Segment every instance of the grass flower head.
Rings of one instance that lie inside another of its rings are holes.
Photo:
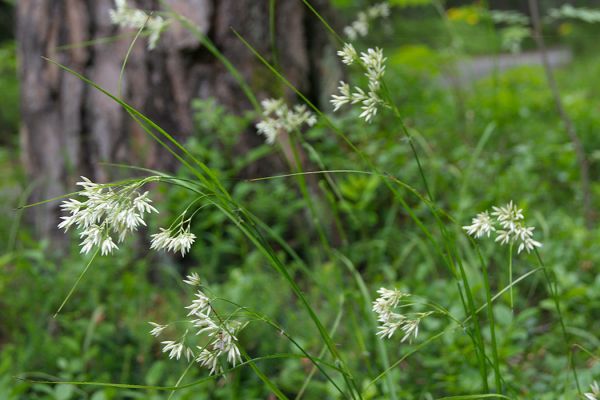
[[[316,115],[307,109],[306,105],[297,105],[290,109],[282,99],[267,99],[262,101],[263,115],[263,119],[256,126],[258,133],[264,135],[268,144],[273,144],[280,133],[285,132],[289,133],[294,131],[300,129],[302,125],[313,126],[317,121]]]
[[[472,221],[472,225],[462,227],[468,234],[478,239],[484,235],[489,237],[491,232],[495,232],[496,236],[495,241],[502,245],[511,244],[516,244],[518,254],[525,250],[529,253],[536,248],[541,247],[543,244],[533,239],[534,227],[525,226],[523,210],[519,208],[511,201],[502,207],[493,206],[491,214],[487,211],[478,214]]]
[[[232,366],[238,365],[241,361],[241,352],[239,348],[237,335],[244,328],[245,324],[231,317],[223,318],[213,309],[212,300],[202,290],[197,289],[191,304],[185,307],[187,313],[185,323],[188,327],[182,337],[177,340],[165,340],[161,342],[163,352],[168,354],[169,358],[178,360],[184,355],[187,360],[193,359],[208,370],[211,375],[222,371],[221,364],[225,362]],[[195,273],[187,276],[184,282],[193,286],[199,287],[200,277]],[[190,339],[187,334],[191,331],[195,332],[195,336],[205,342],[204,346],[189,345]],[[157,338],[167,326],[151,322],[153,329],[149,332]]]
[[[123,242],[127,234],[135,231],[141,226],[146,226],[144,219],[145,214],[159,211],[151,205],[152,201],[148,197],[148,192],[140,193],[139,189],[142,183],[138,182],[121,186],[115,189],[92,182],[88,178],[82,177],[82,181],[76,183],[83,188],[79,193],[85,200],[68,199],[62,203],[61,209],[70,215],[61,217],[62,221],[58,224],[58,228],[67,231],[73,226],[80,231],[81,245],[81,253],[87,253],[95,247],[100,249],[102,255],[110,254],[118,247],[116,243]]]
[[[112,23],[121,27],[122,28],[127,28],[140,29],[144,28],[148,35],[148,50],[154,50],[162,32],[168,25],[170,21],[165,19],[160,16],[152,16],[141,10],[133,8],[127,6],[126,0],[115,0],[115,9],[109,10],[109,15]]]
[[[373,310],[377,316],[380,324],[378,328],[377,337],[389,339],[400,329],[404,334],[400,342],[411,341],[417,338],[419,330],[419,323],[426,317],[432,314],[432,312],[418,313],[401,313],[397,312],[403,298],[411,296],[410,294],[394,289],[381,288],[378,290],[379,296],[373,303]]]

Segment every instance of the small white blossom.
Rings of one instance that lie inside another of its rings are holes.
[[[366,53],[362,51],[360,58],[367,70],[366,75],[369,81],[369,88],[373,91],[378,90],[380,86],[380,82],[385,72],[385,61],[388,59],[383,56],[383,50],[379,48],[369,48]]]
[[[188,360],[193,359],[208,370],[211,375],[223,371],[219,361],[222,359],[232,366],[238,365],[241,361],[241,352],[238,346],[237,333],[241,331],[245,325],[239,321],[229,318],[223,319],[212,309],[211,299],[198,289],[191,304],[185,307],[188,311],[187,317],[194,316],[186,321],[190,327],[179,341],[167,340],[160,342],[163,346],[162,352],[169,354],[170,359],[180,359],[183,353]],[[189,346],[185,344],[190,340],[187,336],[189,329],[195,330],[195,335],[206,341],[206,346]],[[184,282],[193,286],[200,286],[200,277],[194,273],[187,276]],[[154,336],[159,336],[167,326],[149,322],[154,327],[150,333]],[[194,355],[191,347],[199,349],[198,355]]]
[[[168,250],[175,252],[180,252],[183,257],[190,250],[191,246],[194,242],[196,237],[193,233],[189,232],[189,228],[185,231],[181,231],[177,236],[173,237],[171,242],[168,247]]]
[[[386,315],[384,319],[380,318],[379,321],[381,324],[378,328],[377,336],[389,339],[403,324],[406,318],[404,315],[399,314],[390,312]]]
[[[391,338],[398,329],[402,330],[404,335],[400,342],[408,340],[416,339],[418,334],[418,329],[420,321],[426,317],[432,314],[432,312],[420,313],[415,313],[407,315],[394,312],[398,307],[403,298],[411,295],[395,289],[392,290],[384,288],[378,289],[379,297],[373,303],[373,310],[377,315],[380,323],[377,334],[380,338]]]
[[[334,112],[336,111],[344,105],[352,101],[353,98],[351,93],[351,89],[349,85],[343,81],[340,81],[340,85],[337,89],[340,91],[340,95],[332,95],[332,99],[331,102],[334,106]]]
[[[499,230],[497,232],[497,236],[495,240],[497,242],[501,242],[499,243],[503,245],[507,244],[511,242],[511,231]]]
[[[151,249],[163,249],[167,248],[171,240],[171,231],[163,228],[159,228],[160,232],[156,234],[151,235]]]
[[[169,23],[169,21],[165,20],[162,17],[159,16],[155,17],[151,17],[148,21],[146,28],[149,32],[148,43],[148,49],[151,50],[155,49],[158,41],[162,32],[167,26]]]
[[[263,110],[263,119],[256,126],[258,133],[265,136],[267,144],[273,144],[280,133],[285,132],[289,133],[298,129],[303,125],[313,126],[317,121],[316,115],[308,110],[305,105],[297,105],[290,109],[282,99],[266,99],[261,102]]]
[[[150,332],[151,335],[157,337],[161,334],[163,330],[167,328],[168,325],[161,325],[153,322],[149,322],[149,324],[153,326],[153,328]]]
[[[381,102],[381,101],[375,92],[370,91],[367,98],[363,101],[361,106],[362,112],[359,116],[364,119],[367,123],[371,122],[375,116],[378,110],[378,106]]]
[[[151,16],[141,10],[127,7],[126,0],[115,0],[115,9],[109,10],[109,15],[113,24],[118,25],[122,28],[145,29],[148,34],[148,50],[154,50],[162,32],[170,22],[170,21],[164,19],[160,16]]]
[[[138,182],[122,186],[115,189],[91,182],[88,178],[82,177],[82,181],[76,184],[84,188],[79,193],[85,200],[68,199],[61,204],[61,209],[70,215],[61,217],[62,221],[58,224],[58,228],[68,231],[72,226],[80,230],[81,246],[81,253],[87,253],[95,247],[99,248],[102,255],[110,254],[119,247],[115,242],[123,242],[127,234],[134,232],[141,226],[145,226],[144,217],[146,213],[159,212],[152,206],[147,192],[140,194],[137,189],[141,186],[143,182]]]
[[[345,43],[343,49],[337,52],[338,53],[336,54],[342,58],[342,62],[347,65],[351,65],[355,62],[354,61],[358,59],[358,54],[353,45],[349,43]]]
[[[515,206],[511,200],[509,203],[502,207],[492,207],[492,216],[495,216],[502,227],[505,229],[513,230],[518,222],[524,219],[523,211]]]
[[[182,281],[185,283],[191,286],[200,286],[201,280],[199,275],[195,272],[194,272],[190,274]]]
[[[181,225],[179,229],[173,230],[161,228],[159,233],[151,235],[151,249],[160,250],[165,250],[177,253],[180,252],[182,257],[189,251],[196,238],[194,234],[190,232],[190,227],[189,224],[185,230]]]
[[[519,243],[518,249],[517,250],[519,254],[524,248],[528,252],[532,251],[535,247],[542,247],[542,244],[540,242],[536,241],[532,238],[535,227],[531,227],[517,226],[514,230],[514,236]]]
[[[584,394],[585,398],[588,400],[600,400],[600,385],[595,380],[590,386],[590,388],[591,392],[588,392]]]
[[[334,107],[334,112],[338,110],[344,105],[349,103],[354,104],[361,104],[361,113],[359,117],[370,123],[376,115],[379,107],[385,104],[377,93],[381,87],[381,82],[385,72],[385,58],[381,49],[377,48],[374,49],[370,48],[366,52],[362,52],[359,58],[362,65],[366,70],[365,75],[368,80],[368,89],[366,91],[359,87],[355,87],[352,94],[352,88],[346,83],[341,81],[338,89],[340,93],[332,95],[331,103]],[[344,63],[349,65],[357,59],[356,51],[351,45],[346,44],[343,50],[338,52]]]
[[[382,287],[376,292],[380,295],[373,303],[372,309],[378,316],[380,321],[384,322],[389,319],[390,315],[392,314],[392,310],[396,307],[402,298],[410,296],[410,294],[402,292],[396,289],[391,290]]]
[[[116,244],[112,240],[111,236],[107,236],[102,242],[101,247],[101,255],[111,254],[113,250],[118,248]]]
[[[485,235],[489,237],[491,232],[495,231],[489,212],[485,211],[480,213],[474,218],[472,220],[472,224],[469,226],[463,226],[463,229],[467,231],[468,234],[476,238],[479,238]]]
[[[211,351],[207,350],[209,349],[203,348],[200,353],[196,360],[200,365],[210,370],[210,376],[216,373],[220,373],[223,369],[218,365],[219,357],[218,352]],[[201,348],[198,346],[199,350]]]
[[[210,312],[210,299],[201,291],[199,289],[195,295],[196,298],[191,302],[193,303],[185,308],[190,310],[187,316],[195,315],[196,316],[208,317],[208,315]]]
[[[536,248],[541,247],[543,244],[533,239],[533,235],[534,227],[529,227],[524,224],[524,217],[523,210],[519,208],[511,201],[504,206],[499,207],[493,206],[491,215],[496,219],[492,219],[487,211],[481,213],[472,219],[472,225],[463,227],[469,235],[479,238],[485,235],[489,236],[492,231],[496,232],[496,236],[495,241],[503,245],[510,244],[517,244],[517,253],[521,253],[524,250],[530,252]],[[497,224],[498,228],[493,225]]]
[[[169,352],[169,358],[171,359],[175,358],[179,360],[184,349],[184,347],[183,343],[174,341],[163,341],[160,343],[164,345],[162,352],[163,351],[164,353]]]

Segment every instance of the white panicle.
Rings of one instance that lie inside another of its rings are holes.
[[[170,22],[159,16],[151,16],[143,11],[138,9],[128,7],[125,0],[115,0],[115,9],[109,10],[109,15],[112,23],[121,27],[122,28],[127,28],[140,29],[144,28],[149,37],[148,40],[148,47],[151,51],[155,48],[162,32]]]
[[[304,124],[312,127],[317,121],[315,114],[309,111],[305,105],[297,105],[290,109],[282,99],[266,99],[261,102],[263,110],[263,120],[259,122],[256,126],[258,133],[264,135],[268,144],[273,144],[280,133],[285,132],[289,133],[298,129]]]
[[[210,300],[202,291],[198,290],[194,297],[196,297],[189,306],[185,308],[190,310],[187,316],[191,316],[192,315],[200,317],[207,317],[210,313],[211,308],[210,307]]]
[[[202,290],[197,289],[191,304],[185,307],[187,311],[187,323],[190,327],[178,341],[168,340],[160,342],[163,346],[163,352],[168,353],[170,359],[180,359],[183,353],[188,360],[193,359],[208,370],[211,375],[222,372],[222,361],[234,367],[241,362],[241,353],[239,348],[237,335],[245,326],[242,322],[229,318],[221,318],[212,307],[212,301]],[[188,333],[192,328],[195,332],[194,337],[200,337],[205,344],[201,346],[190,346],[185,342],[189,342]],[[200,278],[195,272],[185,278],[184,283],[197,287],[200,285]],[[150,333],[154,336],[158,337],[167,326],[149,322],[154,327]],[[198,349],[195,355],[193,348]]]
[[[216,352],[208,350],[208,349],[197,346],[198,349],[201,350],[199,355],[195,360],[203,367],[209,369],[209,374],[212,375],[220,372],[221,368],[218,363],[219,361],[219,354]]]
[[[169,352],[169,358],[171,359],[175,358],[179,360],[184,349],[184,347],[183,343],[174,341],[162,341],[161,344],[164,344],[162,352]]]
[[[470,235],[476,238],[479,238],[485,235],[489,237],[491,232],[495,231],[489,212],[485,211],[480,213],[474,218],[472,220],[472,224],[469,226],[462,226],[467,232]]]
[[[196,273],[194,272],[190,274],[182,281],[185,283],[191,286],[200,286],[201,282],[200,276]]]
[[[369,48],[366,53],[362,51],[360,58],[367,70],[366,75],[369,81],[369,89],[372,91],[377,91],[380,87],[380,83],[385,71],[385,64],[384,64],[387,59],[383,57],[383,53],[382,49],[378,48],[373,49]]]
[[[175,253],[179,252],[183,258],[189,251],[196,238],[194,234],[190,232],[190,225],[188,224],[187,228],[183,229],[183,224],[180,224],[176,229],[167,229],[161,228],[159,233],[151,235],[151,249],[158,250],[167,250]]]
[[[518,223],[524,219],[522,210],[516,207],[511,200],[508,204],[503,207],[499,207],[493,206],[492,209],[493,210],[492,215],[496,217],[499,224],[505,229],[513,230]]]
[[[338,55],[342,58],[342,63],[350,65],[359,59],[361,64],[366,70],[365,75],[368,80],[368,86],[367,91],[357,86],[353,91],[349,84],[341,81],[338,88],[339,94],[332,95],[331,103],[334,107],[334,112],[338,110],[345,104],[361,104],[362,113],[360,115],[367,123],[371,122],[377,113],[379,107],[384,104],[383,100],[379,97],[378,92],[381,87],[381,82],[385,72],[385,63],[386,59],[383,55],[383,51],[378,48],[374,49],[370,48],[358,57],[356,51],[352,45],[347,43],[341,51],[338,51]]]
[[[410,294],[401,292],[396,289],[390,290],[385,288],[381,288],[376,292],[380,295],[373,303],[373,311],[381,318],[386,319],[386,318],[398,304],[402,298],[410,296]]]
[[[377,314],[380,325],[378,328],[377,336],[390,339],[399,328],[404,334],[401,342],[408,340],[416,339],[418,335],[419,322],[426,317],[432,314],[432,312],[403,314],[394,311],[399,308],[401,300],[405,297],[409,297],[410,294],[402,292],[396,289],[391,290],[384,288],[378,289],[379,297],[373,303],[373,311]]]
[[[525,249],[528,253],[543,244],[533,239],[533,232],[536,228],[526,226],[524,222],[524,217],[523,210],[519,208],[511,201],[504,206],[499,207],[493,206],[491,215],[486,211],[479,214],[473,219],[471,225],[463,227],[469,235],[479,238],[485,235],[489,237],[491,232],[496,232],[496,237],[495,241],[503,245],[510,244],[518,244],[517,251],[519,254]]]
[[[595,381],[590,385],[590,390],[592,391],[584,394],[584,395],[587,400],[600,400],[600,385]]]
[[[332,95],[331,103],[333,104],[334,108],[334,112],[336,111],[344,105],[351,102],[353,100],[350,86],[346,83],[344,81],[340,81],[340,85],[338,88],[340,95]]]
[[[148,192],[140,193],[139,189],[145,181],[136,182],[131,184],[113,188],[91,182],[88,178],[82,177],[82,181],[76,184],[83,188],[79,193],[85,200],[68,199],[62,203],[61,209],[69,215],[61,217],[62,221],[58,224],[58,228],[67,231],[73,226],[80,231],[81,244],[81,253],[87,253],[94,248],[99,248],[102,255],[110,254],[119,247],[115,242],[123,242],[127,234],[135,231],[141,226],[145,226],[144,217],[146,213],[159,212],[151,205],[151,201],[148,197]],[[154,180],[156,178],[150,178],[144,181]]]
[[[364,11],[359,12],[355,21],[354,21],[349,25],[344,28],[344,34],[351,40],[355,40],[359,37],[365,37],[369,31],[369,26],[372,21],[378,18],[385,18],[389,16],[390,12],[390,8],[388,2],[382,2],[371,7]]]
[[[161,334],[163,330],[167,328],[168,325],[161,325],[153,322],[149,322],[149,324],[153,326],[153,328],[150,332],[151,335],[157,337]]]
[[[146,28],[149,33],[148,42],[148,49],[151,50],[155,49],[158,41],[162,32],[167,26],[169,23],[169,21],[165,20],[162,17],[159,16],[155,17],[151,17],[148,21]]]
[[[358,58],[358,54],[353,45],[349,43],[345,43],[343,49],[337,52],[337,56],[341,57],[343,63],[347,65],[352,65]]]

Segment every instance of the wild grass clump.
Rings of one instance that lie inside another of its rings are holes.
[[[159,287],[151,296],[157,307],[145,306],[148,323],[135,328],[146,332],[145,351],[161,359],[163,382],[147,378],[143,385],[108,378],[105,382],[43,377],[27,378],[35,387],[101,388],[143,397],[195,398],[211,392],[215,398],[253,397],[362,399],[461,398],[599,398],[598,387],[579,353],[597,361],[596,352],[579,343],[599,343],[594,332],[570,320],[581,306],[570,302],[558,278],[565,271],[545,263],[546,250],[558,245],[542,204],[530,200],[539,194],[493,188],[498,155],[485,147],[489,140],[518,153],[513,137],[492,138],[503,121],[502,109],[494,120],[478,114],[458,123],[474,148],[419,131],[420,121],[428,132],[434,129],[424,117],[407,113],[393,73],[398,54],[365,43],[374,21],[391,16],[395,2],[379,4],[364,11],[344,31],[344,40],[307,0],[303,3],[333,36],[346,77],[328,104],[320,108],[285,78],[285,72],[256,51],[244,37],[235,33],[285,90],[296,94],[297,105],[281,99],[264,99],[251,117],[230,115],[212,101],[197,101],[196,108],[224,118],[199,118],[199,129],[242,135],[251,120],[266,144],[237,160],[223,160],[212,144],[221,138],[196,138],[185,145],[117,95],[64,66],[58,65],[116,102],[181,165],[176,173],[143,170],[148,176],[103,185],[82,177],[80,192],[65,196],[61,229],[77,231],[82,254],[92,253],[85,268],[57,307],[59,324],[65,312],[78,313],[74,298],[82,298],[97,255],[118,258],[136,245],[154,264],[173,263],[160,249],[197,262],[177,290],[163,296]],[[130,7],[125,0],[117,0],[111,14],[112,22],[147,36],[152,51],[171,22],[186,20],[168,10],[154,15]],[[247,164],[277,154],[289,164],[289,171],[242,181],[233,178]],[[430,111],[446,118],[466,105],[445,96]],[[257,104],[255,95],[230,63],[224,60],[245,94]],[[148,243],[128,243],[125,239],[144,227],[150,231]],[[180,284],[179,274],[169,267],[158,270]],[[224,58],[205,36],[199,36],[217,59]],[[520,17],[506,14],[500,22],[522,24]],[[436,157],[439,145],[448,142],[449,152]],[[181,287],[194,289],[193,297],[181,297]],[[533,382],[537,373],[544,375],[544,383]]]

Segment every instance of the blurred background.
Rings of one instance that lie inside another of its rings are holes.
[[[299,0],[127,0],[130,5],[159,12],[168,6],[192,21],[200,37],[176,22],[165,31],[153,51],[141,39],[132,47],[120,85],[120,69],[136,32],[112,25],[109,15],[113,0],[2,0],[0,8],[0,230],[0,399],[166,399],[160,391],[36,384],[16,379],[15,375],[44,380],[90,381],[173,386],[187,365],[168,360],[149,332],[148,321],[168,321],[178,317],[191,296],[180,282],[185,273],[198,272],[220,296],[259,310],[284,325],[310,349],[320,351],[318,337],[303,329],[307,317],[297,311],[294,298],[256,250],[217,210],[205,210],[192,228],[199,239],[186,259],[148,251],[148,231],[123,245],[115,256],[98,258],[59,317],[52,316],[88,260],[79,253],[76,235],[65,235],[56,228],[60,216],[59,201],[25,209],[18,207],[73,192],[80,175],[101,183],[142,174],[117,163],[162,170],[188,178],[188,174],[113,101],[42,57],[54,59],[125,99],[173,135],[217,171],[229,190],[286,241],[313,271],[320,288],[298,278],[325,321],[332,325],[341,309],[344,323],[335,339],[354,351],[350,361],[363,371],[365,383],[382,369],[368,358],[375,345],[372,332],[359,325],[365,311],[347,284],[346,268],[320,251],[302,197],[291,180],[249,182],[253,178],[290,172],[284,148],[266,145],[253,126],[261,118],[224,65],[209,52],[203,34],[238,70],[258,98],[284,97],[292,104],[298,101],[231,31],[233,27],[319,107],[331,114],[329,99],[341,80],[361,80],[361,75],[343,69],[335,53],[340,46],[308,8]],[[539,39],[531,22],[530,2],[514,0],[466,1],[390,0],[391,14],[371,24],[368,34],[355,40],[356,49],[381,46],[387,59],[386,80],[419,149],[438,204],[465,226],[479,210],[514,199],[525,210],[543,244],[544,259],[558,274],[569,332],[590,354],[576,350],[573,358],[584,385],[600,377],[600,295],[598,210],[600,195],[600,1],[541,1]],[[379,286],[399,285],[461,313],[454,285],[425,241],[376,176],[352,175],[336,177],[343,201],[336,205],[338,220],[329,215],[326,204],[319,208],[333,243],[356,265],[373,296]],[[518,314],[500,303],[497,312],[505,377],[514,398],[573,399],[557,376],[564,372],[565,359],[542,280],[535,279],[516,290]],[[402,399],[426,399],[477,392],[477,365],[470,363],[467,341],[459,332],[431,345],[393,373]],[[373,124],[357,125],[357,110],[332,114],[334,121],[382,169],[419,188],[418,169],[391,113],[382,112]],[[306,169],[354,169],[358,161],[323,123],[304,133],[313,147],[302,148]],[[251,371],[239,370],[226,385],[221,378],[172,395],[176,399],[272,398]],[[340,34],[373,2],[363,0],[316,0],[312,3]],[[264,362],[263,369],[289,395],[295,396],[310,367],[297,360]],[[187,200],[185,190],[157,185],[150,190],[162,213],[149,221],[149,232],[166,225]],[[254,356],[289,351],[283,341],[261,339],[274,334],[263,326],[244,332],[243,347]],[[336,398],[324,381],[316,376],[303,398]],[[483,248],[496,271],[506,267],[506,257],[490,245]],[[523,256],[515,264],[516,275],[526,272],[533,261]],[[404,353],[399,343],[387,347],[393,361]],[[431,219],[425,207],[412,199],[423,220]],[[498,274],[495,290],[505,287],[507,276]],[[297,262],[282,252],[281,258],[298,271]],[[185,378],[192,381],[206,374],[198,369]],[[388,398],[374,387],[371,398]],[[434,319],[424,330],[440,327]],[[318,193],[320,179],[310,183]]]

